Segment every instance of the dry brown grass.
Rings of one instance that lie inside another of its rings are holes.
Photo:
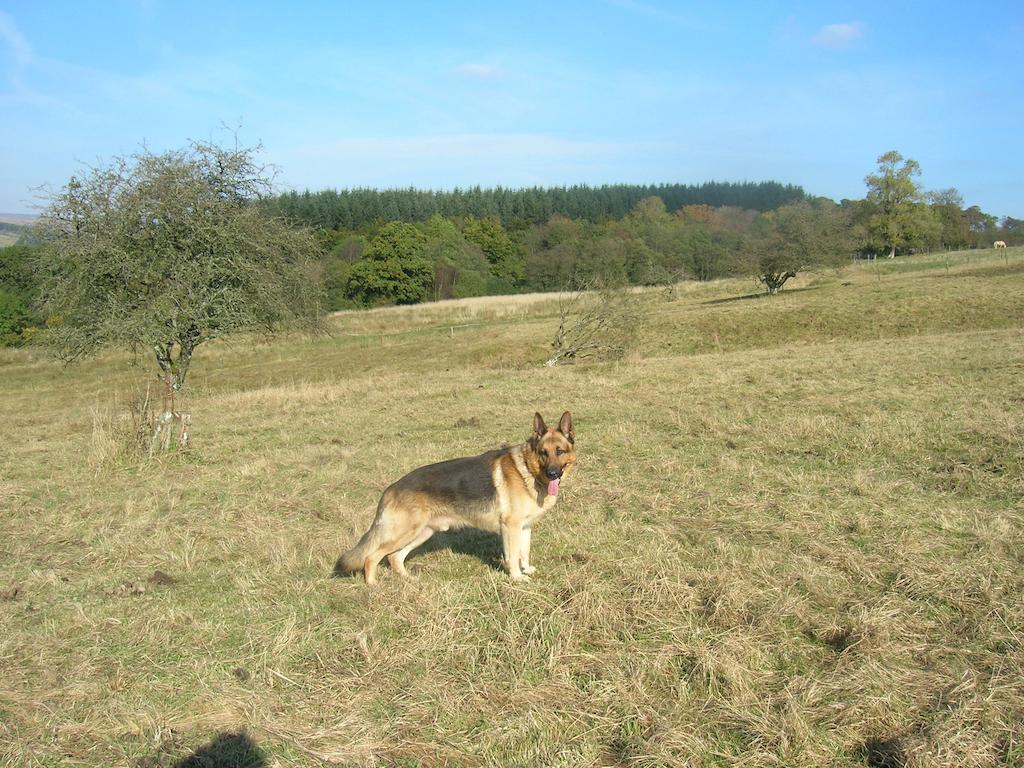
[[[674,303],[642,293],[654,319],[637,352],[625,363],[558,369],[540,368],[556,320],[552,303],[441,307],[341,316],[334,334],[311,340],[219,344],[200,352],[192,384],[193,448],[186,454],[148,460],[123,448],[124,407],[139,375],[115,352],[93,367],[66,370],[26,350],[0,352],[0,627],[0,765],[175,766],[242,755],[255,766],[379,765],[1012,766],[1024,764],[1024,394],[1024,310],[1016,251],[1006,267],[1001,258],[887,274],[859,268],[807,280],[776,298],[725,301],[751,292],[742,282],[688,287]],[[489,535],[464,531],[409,558],[416,582],[384,577],[376,590],[330,575],[335,558],[364,529],[381,488],[411,467],[524,438],[534,409],[552,413],[573,409],[580,441],[581,467],[534,538],[538,575],[528,586],[511,585],[496,566],[500,547]],[[482,323],[451,331],[460,316]]]

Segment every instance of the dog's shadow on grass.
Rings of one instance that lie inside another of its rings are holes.
[[[418,557],[442,550],[449,550],[455,553],[473,556],[489,567],[499,571],[503,570],[502,565],[503,552],[500,535],[472,528],[464,528],[457,530],[437,533],[421,546],[409,553],[406,563]]]
[[[246,732],[222,733],[209,743],[197,749],[191,754],[174,764],[174,768],[266,768],[268,764],[264,753]]]
[[[264,752],[247,732],[243,730],[236,732],[222,732],[208,743],[195,748],[190,754],[176,759],[174,753],[179,751],[175,741],[162,745],[158,749],[155,755],[140,757],[132,763],[133,768],[268,768],[269,763]]]

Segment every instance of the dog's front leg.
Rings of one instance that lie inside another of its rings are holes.
[[[528,525],[522,529],[519,561],[522,573],[528,576],[533,574],[537,569],[530,564],[530,559],[532,532],[532,527]]]
[[[501,531],[505,566],[512,581],[529,581],[529,577],[522,572],[521,563],[523,536],[524,531],[521,520],[514,518],[503,522]]]

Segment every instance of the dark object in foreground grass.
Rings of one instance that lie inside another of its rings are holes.
[[[199,748],[192,754],[175,763],[173,768],[264,768],[267,764],[264,753],[247,733],[243,731],[236,733],[221,733],[209,744]]]
[[[535,569],[530,562],[531,525],[556,504],[561,478],[570,473],[576,457],[574,442],[575,437],[571,414],[566,410],[556,428],[548,428],[540,414],[535,413],[532,436],[524,444],[491,451],[475,457],[460,458],[425,466],[414,470],[387,488],[380,499],[373,523],[355,546],[339,558],[335,567],[335,574],[363,571],[367,584],[374,584],[379,561],[387,556],[392,570],[404,577],[409,576],[404,564],[406,557],[436,533],[464,527],[478,528],[501,534],[505,566],[512,581],[527,581]]]
[[[907,758],[899,740],[895,738],[870,738],[861,746],[860,753],[869,768],[904,768]]]
[[[178,583],[176,578],[160,570],[155,570],[147,579],[150,584],[162,586],[169,586]]]
[[[175,758],[181,751],[176,737],[158,747],[157,754],[140,757],[132,763],[133,768],[265,768],[268,764],[264,752],[244,730],[237,732],[226,732],[218,734],[212,741],[195,749],[190,754]]]

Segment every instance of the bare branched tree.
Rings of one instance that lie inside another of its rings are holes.
[[[561,293],[559,299],[559,325],[552,343],[552,353],[545,363],[548,367],[590,359],[620,359],[635,342],[643,321],[643,310],[638,296],[626,287],[605,286],[591,280],[571,286]]]
[[[664,296],[667,301],[676,301],[679,297],[679,283],[687,278],[688,270],[684,267],[680,267],[675,269],[665,268],[662,270],[657,283],[664,289]]]

